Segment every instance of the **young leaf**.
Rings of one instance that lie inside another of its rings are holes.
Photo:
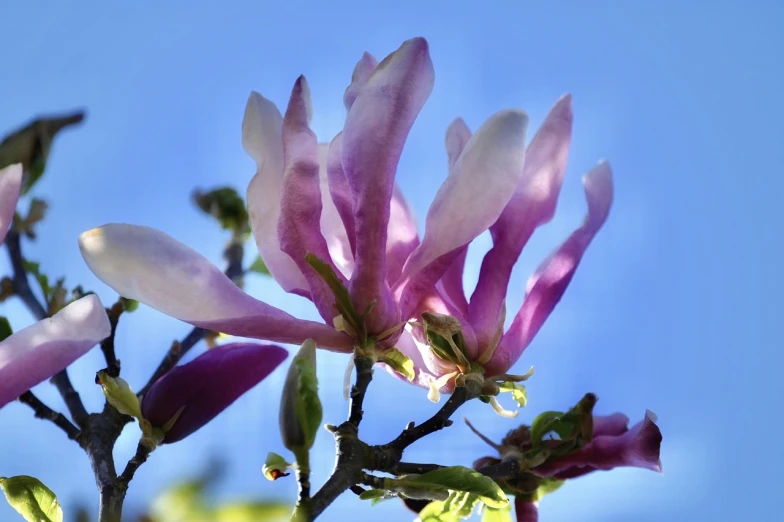
[[[244,502],[227,504],[217,507],[211,516],[207,519],[211,522],[257,522],[261,521],[268,522],[281,522],[288,521],[291,514],[292,506],[286,504],[275,502],[257,502]]]
[[[321,260],[316,256],[312,254],[307,254],[306,260],[310,265],[321,277],[329,286],[336,298],[335,306],[340,314],[356,331],[360,323],[360,316],[355,309],[349,293],[330,265]]]
[[[531,501],[538,501],[546,495],[551,493],[559,489],[566,481],[562,480],[544,478],[539,480],[539,486],[536,490],[531,497]]]
[[[129,313],[130,313],[138,309],[139,305],[138,301],[121,297],[120,302],[122,303],[123,311]]]
[[[244,201],[234,188],[228,187],[222,187],[205,193],[198,191],[194,191],[192,197],[197,206],[205,213],[212,216],[219,222],[223,229],[230,230],[238,234],[245,234],[250,231],[249,222],[249,216]]]
[[[141,407],[137,396],[133,391],[125,380],[119,377],[112,377],[106,371],[102,370],[96,373],[96,384],[101,385],[102,390],[108,402],[122,414],[131,416],[138,419],[142,419]]]
[[[273,452],[269,452],[263,467],[262,471],[264,475],[268,480],[273,481],[289,475],[287,470],[291,468],[292,464],[288,462],[281,456]]]
[[[379,362],[382,362],[388,365],[393,369],[411,381],[415,378],[414,364],[412,360],[401,352],[395,348],[391,348],[383,352],[383,353],[379,358]]]
[[[0,487],[3,491],[10,505],[29,522],[63,522],[63,513],[61,507],[54,493],[36,478],[28,476],[17,476],[8,478],[0,477]]]
[[[509,505],[509,500],[499,486],[491,479],[471,469],[461,466],[452,466],[434,470],[405,481],[409,484],[469,493],[476,495],[481,501],[490,507],[501,508]]]
[[[483,513],[482,517],[481,522],[514,522],[511,513],[511,505],[505,508],[497,509],[486,507]]]
[[[0,316],[0,342],[11,336],[13,332],[11,325],[6,317]]]
[[[385,490],[379,489],[371,489],[365,491],[359,495],[359,500],[372,500],[379,499],[383,498],[386,494]]]
[[[499,386],[501,392],[507,392],[511,393],[514,401],[521,407],[525,407],[527,403],[527,394],[525,386],[512,382],[502,382]]]
[[[531,442],[535,448],[539,446],[544,436],[555,428],[552,427],[559,420],[563,414],[562,412],[554,411],[546,411],[537,416],[532,423],[531,428]]]
[[[259,256],[257,256],[253,263],[249,266],[248,270],[259,274],[266,275],[271,275],[269,270],[262,258]]]

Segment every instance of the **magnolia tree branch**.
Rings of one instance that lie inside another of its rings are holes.
[[[307,510],[302,515],[305,522],[312,522],[339,496],[348,490],[361,494],[359,483],[378,487],[378,482],[363,470],[377,470],[399,475],[413,472],[422,473],[440,467],[432,464],[417,464],[401,463],[404,451],[410,445],[424,437],[451,425],[450,417],[464,403],[479,396],[481,391],[481,385],[469,379],[464,386],[456,387],[449,400],[429,419],[417,427],[412,423],[395,439],[384,445],[371,446],[358,439],[358,429],[362,416],[362,402],[372,378],[372,359],[357,357],[355,362],[356,366],[356,383],[352,389],[349,419],[339,426],[330,428],[335,437],[337,450],[336,463],[332,473],[326,482],[311,499]]]
[[[119,481],[127,486],[133,478],[139,467],[146,462],[153,450],[154,449],[140,442],[137,447],[135,455],[127,464],[123,472],[119,478]]]
[[[46,309],[38,300],[29,284],[28,275],[24,265],[24,261],[19,233],[12,229],[7,234],[4,242],[7,248],[13,271],[13,285],[15,294],[20,298],[37,320],[41,320],[49,316]],[[65,369],[52,377],[51,381],[57,388],[65,403],[72,418],[78,426],[83,428],[88,415],[79,395],[74,388]]]
[[[36,418],[47,420],[53,423],[65,432],[69,439],[73,440],[77,440],[82,432],[61,413],[57,412],[46,405],[41,401],[31,392],[27,391],[18,398],[19,401],[29,406],[34,410]]]

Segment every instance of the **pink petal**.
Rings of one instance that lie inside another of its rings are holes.
[[[429,347],[421,344],[413,338],[410,332],[404,331],[396,343],[395,346],[399,351],[410,358],[414,364],[415,376],[414,380],[410,381],[406,378],[385,364],[381,364],[393,376],[405,382],[410,382],[424,388],[429,388],[429,382],[436,377],[429,372],[428,368],[423,359],[422,353],[429,351]]]
[[[315,134],[308,127],[310,95],[305,77],[301,76],[295,84],[283,122],[284,163],[285,167],[281,212],[278,225],[278,235],[282,250],[292,258],[308,282],[311,298],[325,321],[330,324],[338,314],[335,304],[335,296],[325,281],[307,262],[306,257],[310,253],[332,266],[337,275],[341,275],[332,261],[326,241],[321,231],[321,217],[322,205],[319,172],[319,149]]]
[[[648,410],[644,420],[634,426],[625,433],[616,436],[606,435],[595,437],[592,442],[574,453],[547,461],[532,471],[539,476],[561,479],[574,478],[598,470],[608,470],[619,467],[637,467],[661,472],[660,450],[662,439],[661,431],[655,423],[655,415]]]
[[[390,207],[390,218],[387,231],[386,258],[387,263],[386,270],[386,281],[391,285],[399,279],[406,261],[411,253],[419,244],[418,233],[413,213],[398,185],[396,183]]]
[[[607,416],[593,416],[593,437],[604,436],[615,436],[625,434],[628,430],[628,426],[629,418],[625,415],[621,413],[617,413]]]
[[[20,192],[23,174],[23,168],[21,163],[11,165],[0,170],[0,244],[2,243],[9,228],[13,220]]]
[[[110,224],[84,233],[79,238],[80,249],[87,265],[97,277],[124,297],[137,300],[163,313],[200,327],[233,335],[300,345],[306,338],[313,338],[320,347],[345,352],[351,350],[351,338],[324,324],[296,319],[285,312],[253,298],[242,291],[218,268],[194,250],[153,228],[123,224]]]
[[[242,137],[244,150],[257,162],[257,172],[249,184],[247,191],[247,202],[251,225],[259,252],[274,279],[288,292],[309,296],[308,284],[302,273],[290,256],[281,250],[277,229],[279,220],[284,174],[284,162],[282,132],[283,119],[274,104],[257,93],[253,91],[248,100],[242,126]]]
[[[372,333],[392,326],[397,320],[397,309],[386,282],[386,254],[387,234],[396,168],[407,136],[418,114],[432,90],[434,75],[426,41],[420,37],[408,41],[378,65],[357,97],[349,112],[344,129],[342,148],[342,165],[352,193],[356,236],[355,270],[351,281],[350,292],[358,310],[363,311],[375,300],[375,306],[367,324]]]
[[[0,408],[34,386],[53,376],[74,362],[110,334],[110,324],[104,308],[99,298],[92,294],[71,303],[50,318],[44,319],[15,333],[0,343]]]
[[[485,370],[493,374],[504,373],[513,365],[532,340],[565,292],[587,248],[607,218],[613,198],[612,172],[608,163],[602,162],[585,176],[583,180],[588,207],[588,213],[584,222],[548,259],[544,261],[529,280],[526,297],[510,328],[504,335],[498,348]]]
[[[179,415],[164,439],[164,443],[177,442],[201,428],[267,376],[287,358],[287,351],[275,345],[262,345],[246,343],[231,343],[208,350],[189,363],[174,368],[155,382],[142,400],[142,414],[155,427],[164,427],[175,415]]]
[[[365,52],[362,57],[356,65],[352,74],[352,79],[351,83],[346,90],[343,98],[346,109],[350,110],[355,100],[377,66],[378,62],[373,56]]]
[[[355,227],[353,211],[353,197],[343,168],[341,155],[342,153],[342,133],[339,133],[332,141],[329,146],[327,158],[327,174],[329,190],[332,202],[343,223],[349,243],[352,255],[352,269],[353,267],[353,255],[356,249],[355,234]]]
[[[442,291],[461,312],[465,317],[468,313],[468,303],[466,299],[463,283],[463,275],[468,246],[464,246],[447,269],[439,283],[439,287]],[[457,118],[449,125],[446,135],[446,147],[448,158],[448,165],[450,172],[457,161],[471,137],[471,131],[461,118]]]
[[[459,250],[495,223],[514,192],[522,175],[525,155],[525,136],[528,118],[521,110],[505,110],[492,115],[470,139],[439,190],[428,212],[424,239],[417,249],[412,253],[406,265],[400,282],[396,286],[396,294],[401,296],[401,308],[405,310],[415,307],[421,298],[444,274],[453,261],[462,254]]]
[[[515,498],[515,513],[517,522],[538,522],[538,503],[536,502],[527,501],[521,498]]]
[[[326,241],[331,258],[339,270],[346,278],[350,277],[354,267],[353,253],[349,238],[338,210],[331,196],[328,175],[329,152],[330,144],[319,144],[319,175],[322,206],[320,225],[321,231]]]
[[[561,98],[550,111],[527,149],[522,177],[513,196],[495,224],[490,229],[493,239],[494,246],[484,257],[477,286],[469,306],[469,318],[476,331],[481,345],[487,346],[495,334],[502,304],[505,298],[512,270],[523,248],[537,227],[551,220],[554,214],[566,166],[571,136],[572,120],[571,97],[567,95]]]

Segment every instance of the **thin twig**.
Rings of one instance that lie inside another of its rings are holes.
[[[119,481],[127,486],[133,478],[139,467],[146,462],[153,449],[148,446],[140,442],[137,447],[135,456],[128,462],[123,472],[119,477]]]
[[[29,406],[34,410],[36,418],[47,420],[53,423],[65,432],[69,439],[73,440],[77,440],[82,432],[62,414],[53,410],[41,401],[31,392],[27,391],[18,398],[20,402]]]
[[[12,229],[7,234],[4,242],[7,248],[13,271],[13,277],[14,291],[20,298],[37,320],[42,320],[48,317],[47,310],[36,297],[29,284],[27,271],[24,266],[24,261],[19,233]],[[50,380],[56,386],[66,405],[72,418],[79,427],[83,428],[88,416],[87,412],[78,393],[73,386],[68,375],[67,370],[63,369]]]
[[[391,473],[395,475],[416,474],[422,474],[440,469],[444,466],[436,464],[411,463],[403,462],[399,462],[388,470]]]
[[[347,422],[353,425],[357,431],[363,417],[363,402],[368,388],[373,379],[373,360],[366,357],[356,357],[355,361],[356,371],[356,384],[351,387],[350,399],[349,416]]]
[[[120,363],[116,357],[115,346],[115,340],[116,332],[120,316],[123,312],[123,308],[122,301],[118,300],[112,307],[106,309],[110,324],[110,335],[100,342],[100,346],[104,356],[107,365],[106,370],[109,375],[117,378],[120,374]]]

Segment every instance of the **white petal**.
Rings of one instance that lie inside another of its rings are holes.
[[[13,220],[20,191],[23,174],[23,169],[22,164],[14,164],[0,170],[0,244],[4,239],[6,234]]]

